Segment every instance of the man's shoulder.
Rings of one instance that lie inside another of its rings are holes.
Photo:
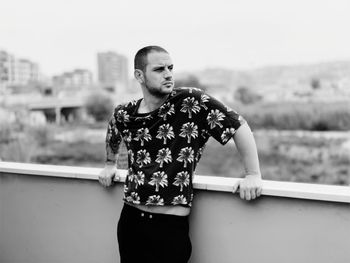
[[[201,89],[194,87],[176,87],[173,92],[176,96],[181,97],[196,97],[200,98],[204,93],[205,92]]]
[[[120,110],[129,111],[134,109],[137,105],[139,100],[134,99],[128,102],[124,102],[119,104],[115,107],[114,112],[116,112]]]

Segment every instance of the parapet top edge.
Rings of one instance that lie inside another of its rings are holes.
[[[348,186],[325,185],[305,183],[287,182],[264,180],[263,183],[263,195],[316,200],[350,203],[350,187]],[[73,178],[93,180],[98,180],[98,175],[102,168],[97,168],[70,166],[51,165],[27,163],[9,162],[0,162],[0,173],[8,173],[19,174],[36,175],[54,177]],[[232,191],[233,185],[242,178],[217,177],[213,176],[195,175],[193,183],[195,189],[229,192]],[[126,170],[118,170],[122,183],[125,179],[126,175]]]

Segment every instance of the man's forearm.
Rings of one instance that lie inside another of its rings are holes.
[[[113,165],[115,166],[117,162],[118,156],[118,154],[115,154],[109,144],[107,142],[106,147],[106,159],[105,164],[108,165]]]
[[[261,176],[258,155],[255,140],[251,131],[250,127],[246,124],[244,124],[237,130],[235,135],[234,136],[234,140],[239,153],[240,153],[244,167],[246,175],[256,175]]]

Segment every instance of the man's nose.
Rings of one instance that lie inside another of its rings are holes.
[[[164,78],[168,79],[172,79],[173,75],[171,71],[168,69],[166,69],[164,73]]]

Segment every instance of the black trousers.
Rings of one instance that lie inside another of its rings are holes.
[[[189,236],[189,229],[188,216],[178,216],[144,212],[131,206],[124,204],[118,224],[117,237],[118,235],[119,250],[121,259],[120,263],[187,263],[191,254],[192,248]]]

